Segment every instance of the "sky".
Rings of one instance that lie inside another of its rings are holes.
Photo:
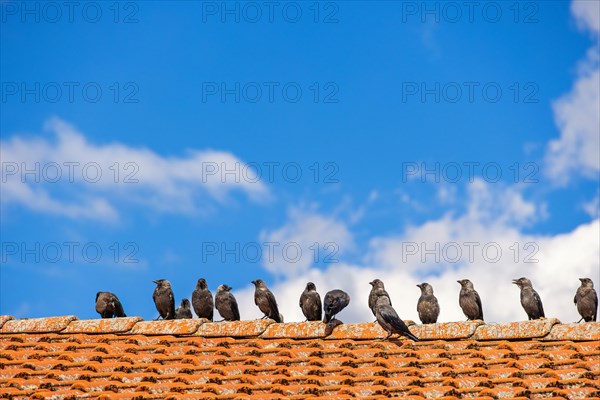
[[[297,302],[308,280],[322,293],[339,287],[351,294],[351,303],[338,317],[345,322],[373,321],[367,302],[371,279],[382,279],[401,318],[417,321],[418,282],[430,282],[441,305],[440,322],[465,320],[458,303],[459,279],[470,278],[481,297],[487,323],[526,320],[513,279],[528,276],[541,296],[547,315],[569,323],[580,319],[572,300],[581,277],[589,277],[600,286],[600,49],[599,1],[449,2],[198,2],[0,2],[0,160],[2,168],[0,199],[0,314],[23,318],[74,314],[81,319],[97,318],[94,299],[98,291],[116,292],[128,315],[154,319],[158,315],[152,300],[155,278],[171,281],[177,303],[190,296],[198,279],[204,277],[213,293],[220,284],[232,285],[243,320],[262,317],[253,300],[253,279],[263,279],[275,294],[286,322],[304,320]]]

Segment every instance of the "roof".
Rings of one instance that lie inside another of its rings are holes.
[[[269,320],[212,323],[198,319],[166,321],[144,321],[138,317],[83,321],[71,316],[16,320],[8,316],[1,316],[0,324],[0,397],[55,398],[213,398],[248,398],[371,397],[455,398],[470,397],[505,398],[600,398],[600,323],[562,324],[555,319],[499,324],[484,324],[479,321],[417,325],[409,322],[410,330],[423,340],[419,342],[399,339],[381,340],[387,335],[376,323],[342,324],[325,338],[324,323],[314,322],[276,324]]]

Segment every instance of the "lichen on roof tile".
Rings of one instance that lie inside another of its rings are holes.
[[[58,332],[64,330],[70,322],[78,318],[74,316],[59,316],[55,317],[40,318],[24,319],[14,319],[6,321],[2,326],[1,331],[3,333],[37,333]]]
[[[204,321],[197,319],[180,319],[178,320],[143,321],[135,323],[131,331],[132,334],[148,335],[190,335],[196,333]]]
[[[64,331],[64,333],[120,333],[130,331],[136,323],[143,320],[141,317],[126,317],[122,318],[99,319],[87,320],[76,320],[71,322]]]
[[[261,335],[270,325],[276,323],[272,320],[266,319],[264,320],[243,321],[221,322],[208,322],[201,325],[197,332],[197,335],[205,337],[252,337]]]
[[[491,340],[514,339],[523,339],[540,338],[550,333],[552,326],[560,322],[557,319],[551,318],[549,319],[506,323],[500,324],[485,324],[478,327],[471,339],[478,340]]]

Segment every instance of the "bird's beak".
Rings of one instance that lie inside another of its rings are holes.
[[[518,280],[517,279],[513,279],[512,282],[514,284],[518,284]]]
[[[368,283],[372,286],[374,285],[374,282],[372,281]]]
[[[250,282],[253,284],[256,285],[256,281],[254,280]]]
[[[463,283],[459,280],[457,280],[457,283],[461,284]]]
[[[577,278],[583,283],[584,282],[584,278]]]
[[[423,286],[420,284],[415,285],[420,288]]]
[[[157,280],[153,280],[153,283],[158,284],[158,281]]]

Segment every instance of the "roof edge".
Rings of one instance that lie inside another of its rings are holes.
[[[90,334],[149,335],[162,335],[214,337],[258,337],[266,339],[290,338],[295,339],[308,339],[312,338],[369,340],[386,338],[387,334],[376,322],[351,324],[342,324],[334,328],[330,335],[326,335],[325,324],[318,322],[304,322],[276,323],[271,320],[260,320],[225,322],[211,322],[205,319],[191,319],[160,321],[145,321],[140,317],[133,317],[106,319],[80,320],[75,316],[62,316],[42,318],[18,319],[6,315],[0,317],[0,334],[39,333],[59,333],[64,334],[83,333]],[[536,339],[546,341],[593,341],[600,340],[600,322],[575,323],[563,324],[556,318],[531,321],[486,324],[482,321],[451,322],[423,325],[410,325],[411,332],[423,340],[517,340]]]

